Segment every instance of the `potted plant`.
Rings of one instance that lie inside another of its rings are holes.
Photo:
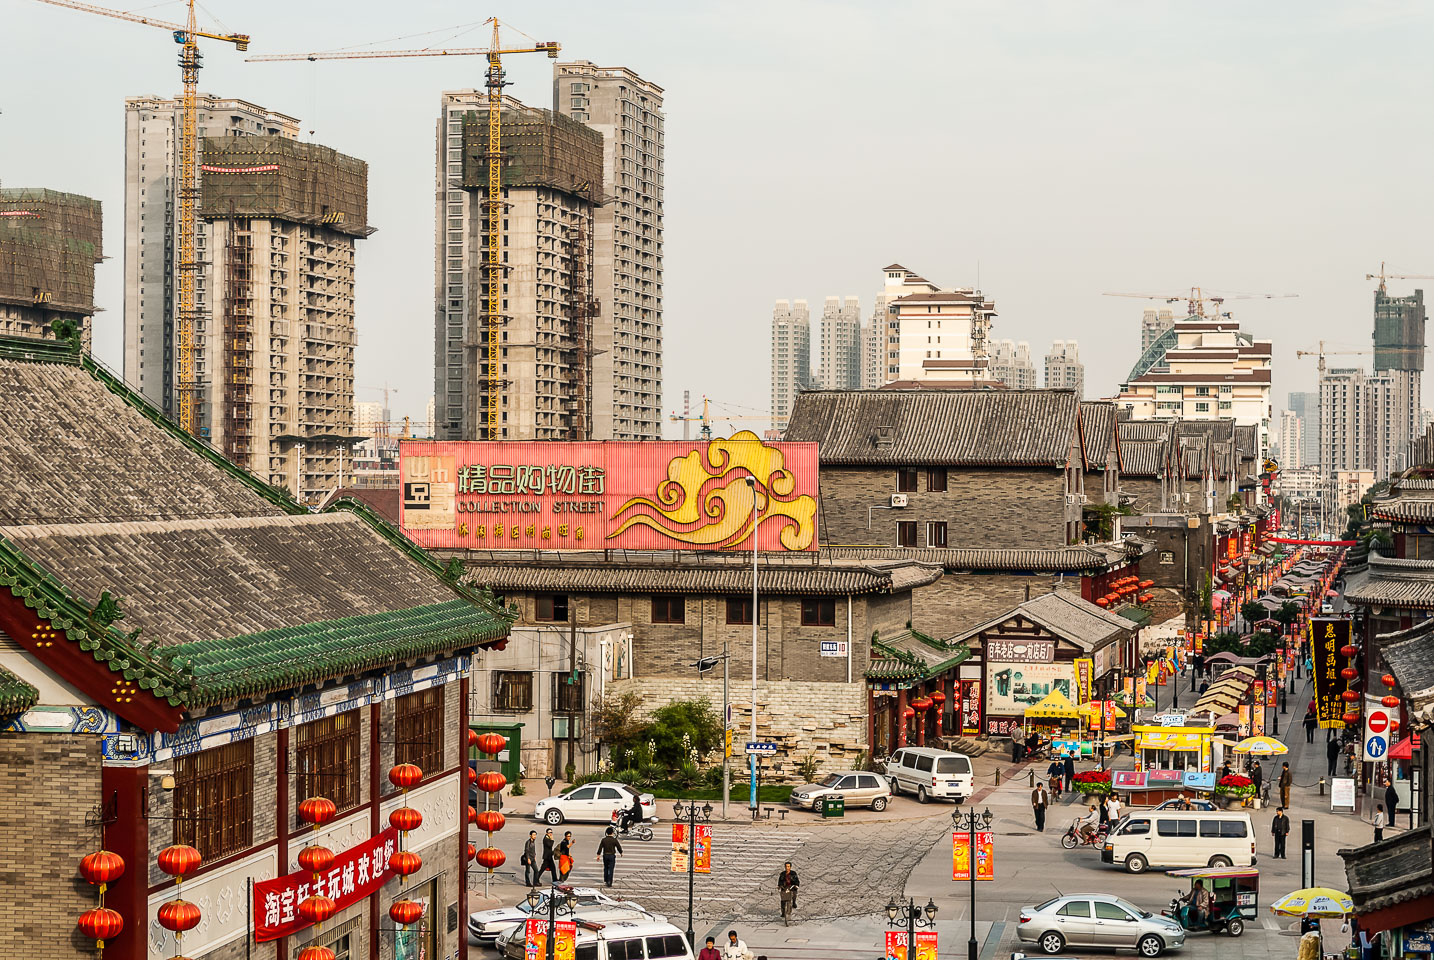
[[[1085,798],[1103,797],[1111,793],[1112,774],[1108,771],[1100,770],[1089,770],[1075,774],[1073,781],[1073,788]]]
[[[1214,792],[1215,796],[1224,798],[1229,807],[1254,795],[1255,789],[1253,781],[1248,777],[1236,774],[1232,774],[1220,778],[1217,782]]]

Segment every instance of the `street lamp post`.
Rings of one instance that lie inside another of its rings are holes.
[[[758,628],[758,533],[759,510],[755,477],[747,476],[745,481],[752,493],[752,611],[751,694],[750,739],[755,742],[757,738],[756,704],[757,698],[757,661],[759,633]],[[759,802],[757,794],[758,784],[758,755],[752,752],[749,756],[750,779],[749,792],[749,805],[754,821],[757,816]]]
[[[886,909],[889,927],[898,928],[905,926],[907,931],[906,957],[910,960],[916,957],[915,936],[918,927],[933,927],[938,910],[932,899],[928,897],[928,903],[924,908],[917,905],[914,897],[906,903],[899,903],[894,896],[889,901]]]
[[[721,813],[723,819],[727,819],[730,794],[729,759],[731,743],[729,693],[729,675],[730,653],[726,650],[724,641],[724,653],[719,657],[709,657],[701,659],[694,664],[701,674],[713,668],[720,659],[723,665],[723,749],[722,772],[723,785]]]
[[[699,820],[704,823],[709,822],[713,807],[709,804],[704,804],[699,808],[695,801],[684,804],[679,801],[674,804],[674,819],[680,821],[684,818],[688,820],[686,839],[689,883],[688,910],[688,918],[686,936],[690,947],[695,950],[694,913],[696,826]]]
[[[959,809],[952,812],[952,820],[956,830],[964,829],[968,831],[968,872],[970,884],[970,902],[969,917],[970,929],[968,943],[968,960],[978,960],[979,951],[976,938],[975,915],[977,869],[975,835],[978,829],[988,830],[993,821],[993,816],[988,808],[979,814],[972,809],[964,811]]]
[[[555,960],[555,949],[557,936],[556,921],[558,915],[571,915],[577,903],[577,898],[570,889],[560,895],[555,881],[550,876],[550,889],[547,895],[548,917],[547,935],[545,939],[546,960]],[[544,896],[535,888],[530,890],[525,899],[530,908],[530,913],[536,910]]]

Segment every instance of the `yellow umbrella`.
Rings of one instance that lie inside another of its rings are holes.
[[[1284,896],[1275,901],[1270,908],[1273,913],[1283,916],[1300,917],[1342,917],[1353,911],[1352,899],[1346,894],[1330,888],[1317,887],[1298,890]]]
[[[1288,747],[1282,742],[1272,737],[1264,736],[1254,736],[1244,739],[1232,747],[1233,752],[1258,756],[1269,756],[1282,755],[1288,753]]]

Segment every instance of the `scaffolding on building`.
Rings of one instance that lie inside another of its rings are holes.
[[[598,316],[599,308],[593,294],[592,257],[592,239],[589,223],[590,215],[578,210],[574,215],[568,239],[569,251],[569,290],[568,305],[571,331],[570,346],[564,357],[568,373],[570,396],[569,401],[569,440],[590,440],[592,431],[592,395],[591,374],[592,352],[592,322]]]
[[[353,237],[367,237],[376,230],[367,225],[367,163],[321,145],[277,136],[210,137],[203,140],[201,216],[210,220],[232,217],[267,218],[319,226]]]
[[[86,197],[46,189],[0,188],[0,303],[37,308],[52,312],[88,315],[94,312],[94,266],[102,260],[101,202]]]
[[[228,459],[246,469],[252,469],[254,422],[253,399],[254,380],[253,279],[253,246],[249,220],[234,219],[230,221],[225,261],[225,284],[223,314],[224,362],[223,384],[224,452]]]
[[[502,185],[526,187],[541,186],[578,196],[594,204],[602,204],[603,138],[601,133],[584,124],[548,110],[528,107],[511,98],[504,98],[502,114]],[[463,119],[463,188],[473,191],[485,191],[487,187],[487,109],[466,112]]]

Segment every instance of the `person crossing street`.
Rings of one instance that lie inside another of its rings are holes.
[[[1286,847],[1287,837],[1290,831],[1290,820],[1285,813],[1285,809],[1282,805],[1277,810],[1271,825],[1271,832],[1273,837],[1274,849],[1273,858],[1278,859],[1286,859]]]
[[[1050,795],[1046,788],[1044,783],[1038,783],[1036,787],[1032,792],[1031,801],[1033,808],[1035,825],[1038,832],[1044,831],[1047,808],[1050,802]]]
[[[622,854],[623,850],[613,827],[607,827],[604,836],[599,842],[597,848],[597,858],[603,862],[604,882],[604,887],[611,887],[614,881],[615,867],[617,856]]]
[[[1285,808],[1289,806],[1290,798],[1290,791],[1293,781],[1293,776],[1288,762],[1283,762],[1278,782],[1281,798],[1281,809]]]

